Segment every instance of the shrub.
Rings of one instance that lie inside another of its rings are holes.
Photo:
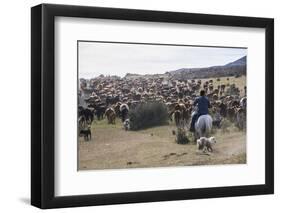
[[[190,142],[189,138],[187,136],[186,131],[182,128],[178,128],[176,136],[176,142],[179,144],[186,144]]]
[[[131,130],[138,130],[147,128],[166,124],[168,121],[168,111],[166,105],[160,102],[147,102],[139,105],[134,108],[129,112],[130,126]]]

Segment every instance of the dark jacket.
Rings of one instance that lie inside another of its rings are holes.
[[[212,107],[210,105],[210,103],[207,97],[205,96],[201,96],[197,98],[196,98],[194,102],[194,106],[198,105],[197,106],[198,108],[198,112],[196,112],[200,115],[204,115],[208,114],[208,108]]]

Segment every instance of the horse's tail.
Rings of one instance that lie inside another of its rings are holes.
[[[210,118],[207,116],[203,116],[205,117],[200,117],[197,122],[198,122],[196,128],[197,128],[196,132],[197,131],[199,135],[199,137],[205,136],[206,138],[211,130],[212,126],[212,119],[208,119]]]
[[[203,123],[202,128],[202,134],[206,137],[208,137],[209,131],[211,130],[211,126],[209,126],[213,123],[208,121],[210,120],[208,118],[207,116]]]
[[[207,130],[206,126],[206,122],[203,122],[202,132],[205,137],[206,133],[206,128]]]

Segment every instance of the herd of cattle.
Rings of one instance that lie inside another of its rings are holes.
[[[220,79],[212,80],[178,80],[171,77],[167,78],[161,77],[150,77],[140,76],[132,78],[107,77],[101,76],[90,80],[80,79],[78,115],[78,124],[80,135],[85,137],[85,140],[87,140],[91,132],[90,126],[95,119],[100,120],[106,118],[109,124],[114,124],[117,118],[121,119],[126,130],[130,129],[130,124],[128,116],[130,109],[134,108],[139,104],[152,101],[161,102],[166,105],[171,120],[174,121],[177,127],[189,126],[191,115],[194,109],[193,102],[198,95],[200,90],[204,89],[210,101],[211,105],[210,113],[213,119],[213,125],[220,128],[222,120],[226,119],[235,124],[240,129],[245,129],[246,121],[246,86],[242,89],[231,83],[229,78],[226,84],[220,83]]]

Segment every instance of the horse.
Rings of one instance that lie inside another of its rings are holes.
[[[197,120],[195,124],[195,139],[197,139],[203,137],[208,137],[209,133],[211,132],[213,120],[211,116],[209,115],[201,115]]]

